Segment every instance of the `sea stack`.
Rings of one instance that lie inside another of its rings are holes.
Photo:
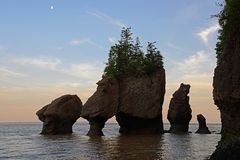
[[[72,133],[72,127],[73,125],[80,116],[82,107],[82,103],[78,96],[76,95],[65,95],[56,99],[41,109],[36,113],[39,119],[43,122],[43,126],[41,134],[48,135],[63,134],[67,134]]]
[[[198,124],[199,122],[199,127],[197,131],[196,132],[196,133],[203,134],[211,134],[211,133],[208,128],[206,124],[206,120],[204,116],[202,114],[198,114],[197,116]]]
[[[217,66],[215,69],[213,81],[213,95],[214,101],[220,111],[221,117],[222,126],[221,135],[221,141],[219,142],[216,150],[213,154],[210,159],[213,160],[224,160],[228,159],[235,160],[240,160],[240,0],[226,0],[224,8],[220,15],[220,24],[222,28],[221,34],[219,37],[219,42],[216,49],[218,61]]]
[[[162,116],[162,105],[164,100],[165,90],[165,70],[162,68],[150,74],[143,74],[139,76],[121,76],[118,78],[119,84],[119,102],[118,111],[116,115],[116,119],[120,126],[119,132],[122,134],[139,134],[152,133],[150,134],[159,133],[164,133],[163,127]]]
[[[97,91],[91,96],[83,107],[82,117],[87,119],[91,126],[88,135],[92,136],[103,135],[102,130],[106,121],[110,118],[115,115],[120,128],[119,132],[122,134],[151,134],[155,133],[159,134],[164,132],[162,118],[162,108],[165,92],[165,71],[163,65],[163,58],[160,52],[155,45],[155,42],[148,42],[145,54],[143,50],[138,37],[134,44],[131,35],[131,28],[124,28],[121,32],[121,39],[110,48],[108,60],[102,78],[98,83]]]
[[[172,133],[188,133],[189,123],[192,117],[191,113],[192,111],[190,107],[188,94],[190,89],[190,85],[181,83],[180,88],[174,93],[172,98],[170,102],[168,113],[167,117],[171,125],[169,132]]]
[[[119,102],[119,85],[117,79],[113,77],[109,76],[105,77],[97,83],[98,86],[96,91],[87,101],[84,105],[82,109],[81,117],[82,117],[88,120],[90,125],[90,129],[87,134],[89,136],[102,136],[103,134],[102,129],[104,128],[105,122],[116,114]]]
[[[98,86],[96,91],[87,101],[84,105],[82,111],[81,116],[89,121],[90,129],[87,135],[92,136],[102,136],[103,134],[102,130],[107,120],[115,115],[117,121],[120,126],[119,132],[122,134],[132,134],[155,133],[163,133],[162,110],[162,106],[164,98],[165,90],[165,69],[160,69],[154,73],[148,74],[144,74],[136,76],[124,75],[116,76],[107,76],[105,77],[97,83]]]

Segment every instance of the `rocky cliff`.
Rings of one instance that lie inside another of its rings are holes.
[[[133,133],[137,134],[142,133],[163,133],[162,112],[162,106],[164,98],[165,90],[165,73],[164,69],[160,69],[155,72],[150,74],[133,75],[109,76],[105,77],[96,84],[98,84],[97,91],[88,99],[86,103],[83,107],[81,116],[89,121],[90,125],[90,129],[88,135],[92,136],[97,135],[103,135],[102,130],[106,121],[110,118],[116,115],[116,119],[120,126],[120,133],[125,134],[129,134]]]
[[[234,32],[227,36],[226,45],[225,43],[224,51],[219,64],[215,69],[213,87],[214,87],[213,94],[215,104],[217,105],[220,111],[221,115],[222,129],[221,134],[222,132],[222,138],[215,152],[212,156],[212,159],[223,159],[227,157],[236,156],[231,159],[240,159],[240,99],[240,36]]]
[[[228,20],[226,24],[228,24],[228,28],[224,27],[225,38],[223,42],[223,51],[221,55],[218,60],[219,61],[218,65],[215,70],[213,81],[213,88],[214,86],[213,95],[214,101],[220,111],[221,116],[222,128],[221,132],[222,136],[221,140],[218,145],[216,150],[210,159],[216,159],[220,160],[225,159],[232,159],[230,160],[240,159],[240,15],[239,4],[240,1],[233,0],[231,1],[226,1],[227,5],[223,13],[227,16]],[[238,3],[238,5],[231,5],[235,3]],[[239,13],[237,14],[232,14],[233,13]]]

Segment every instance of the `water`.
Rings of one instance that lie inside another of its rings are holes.
[[[107,124],[104,130],[105,136],[100,138],[89,138],[86,134],[89,128],[89,124],[76,123],[74,126],[74,132],[72,135],[50,136],[43,136],[39,134],[41,130],[42,124],[40,123],[0,123],[0,160],[1,159],[37,160],[89,160],[104,159],[108,160],[115,159],[122,159],[124,160],[129,159],[152,160],[156,159],[169,160],[190,160],[194,159],[201,160],[206,159],[215,149],[215,147],[220,138],[220,134],[216,134],[220,131],[220,125],[212,124],[208,126],[210,130],[215,132],[214,134],[206,135],[194,134],[198,126],[193,124],[190,125],[190,130],[194,133],[178,135],[167,133],[163,135],[120,136],[118,133],[119,126],[113,123]],[[169,125],[165,125],[165,129],[169,128]]]

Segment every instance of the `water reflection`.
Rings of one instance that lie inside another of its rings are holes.
[[[219,134],[202,135],[196,134],[187,134],[179,135],[167,133],[163,135],[152,135],[120,136],[118,133],[118,125],[108,125],[106,129],[104,137],[92,138],[84,136],[88,130],[88,125],[81,125],[81,127],[77,127],[75,133],[70,135],[64,135],[44,136],[39,134],[40,132],[41,125],[29,124],[15,124],[11,126],[7,125],[0,125],[1,130],[0,133],[0,159],[37,159],[43,160],[47,159],[70,160],[94,160],[99,159],[103,160],[120,159],[145,159],[182,160],[203,159],[210,155],[215,149],[215,147],[220,138]],[[217,126],[211,129],[218,131],[220,127]]]
[[[109,138],[104,137],[100,138],[90,138],[88,143],[92,144],[97,151],[97,153],[101,153],[95,158],[104,159],[140,159],[146,160],[150,159],[152,160],[156,159],[160,160],[163,159],[162,136],[160,135],[139,135],[135,136],[120,136]],[[95,143],[97,142],[98,144]]]
[[[193,134],[173,134],[167,133],[163,135],[164,137],[164,142],[163,140],[165,150],[164,153],[164,157],[166,157],[168,159],[174,159],[172,160],[179,159],[186,159],[186,157],[191,157],[192,152],[192,148],[191,143],[192,137],[191,135]]]

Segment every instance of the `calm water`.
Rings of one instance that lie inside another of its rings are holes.
[[[198,159],[196,160],[206,159],[215,149],[215,147],[220,138],[220,134],[215,134],[220,131],[220,125],[212,124],[208,126],[210,130],[216,133],[209,135],[201,135],[192,133],[188,134],[180,135],[171,134],[167,133],[163,135],[155,136],[157,135],[147,136],[121,136],[117,133],[119,128],[117,124],[107,124],[104,130],[105,136],[101,138],[90,138],[85,135],[89,129],[89,125],[78,123],[74,125],[74,134],[62,136],[45,136],[39,135],[41,128],[41,123],[0,123],[0,159],[15,159],[26,160],[30,159],[32,160],[37,159],[48,160],[65,159],[70,160],[107,159],[105,160],[114,159],[137,159],[150,160],[154,159],[171,160],[187,160]],[[195,132],[197,128],[197,125],[190,124],[190,131]],[[168,129],[169,125],[165,125],[165,129]]]

